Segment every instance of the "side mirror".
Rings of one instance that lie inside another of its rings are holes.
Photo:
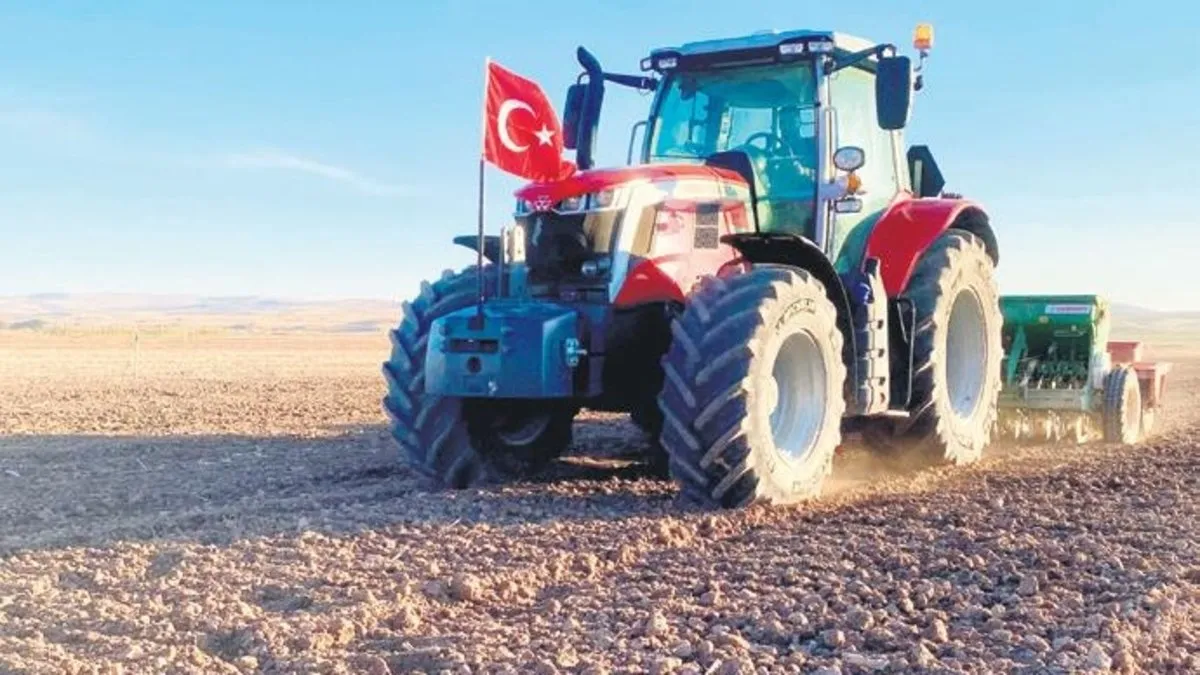
[[[843,146],[836,151],[833,158],[833,162],[836,168],[844,172],[850,173],[859,170],[865,163],[865,152],[862,148],[855,146]]]
[[[910,112],[912,87],[912,72],[910,59],[904,56],[880,57],[877,65],[875,87],[877,120],[880,127],[886,130],[898,130],[906,126]]]
[[[586,84],[575,84],[568,88],[563,117],[563,132],[564,148],[571,150],[576,149],[577,145],[580,116],[581,116],[586,88]]]

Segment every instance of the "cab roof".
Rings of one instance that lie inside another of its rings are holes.
[[[853,53],[874,47],[876,43],[867,39],[839,32],[801,29],[783,31],[771,30],[757,32],[746,36],[689,42],[675,47],[664,47],[652,50],[650,54],[651,59],[668,54],[682,57],[709,56],[729,52],[738,52],[743,53],[764,50],[776,51],[781,43],[796,41],[832,41],[836,52]]]

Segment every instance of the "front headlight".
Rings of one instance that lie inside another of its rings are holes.
[[[590,202],[592,210],[599,210],[611,208],[615,205],[618,194],[618,190],[614,188],[609,188],[590,195]]]
[[[562,199],[552,208],[556,212],[562,214],[575,214],[584,212],[601,211],[623,208],[627,193],[626,188],[608,188],[596,192],[579,195]],[[535,211],[537,204],[526,204],[530,211]]]
[[[560,201],[556,210],[563,213],[573,213],[581,211],[585,209],[586,201],[586,195],[578,195],[580,196],[569,197]]]
[[[599,277],[607,273],[612,263],[608,257],[584,261],[581,265],[581,270],[582,274],[588,277]]]
[[[622,187],[615,187],[588,194],[588,211],[601,211],[613,209],[623,208],[628,195],[628,188]]]

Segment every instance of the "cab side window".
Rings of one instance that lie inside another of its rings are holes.
[[[894,160],[892,133],[878,126],[875,111],[874,74],[852,66],[835,73],[830,82],[832,104],[835,112],[837,146],[860,146],[865,152],[866,164],[857,172],[866,191],[861,197],[865,203],[862,212],[856,215],[860,219],[884,208],[901,187]]]

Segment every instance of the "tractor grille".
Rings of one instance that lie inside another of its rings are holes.
[[[577,214],[562,214],[551,212],[540,212],[522,216],[517,221],[526,231],[526,262],[528,269],[528,281],[533,284],[572,282],[597,283],[607,278],[607,271],[602,275],[586,276],[583,271],[584,263],[608,258],[613,248],[623,212],[615,210]]]

